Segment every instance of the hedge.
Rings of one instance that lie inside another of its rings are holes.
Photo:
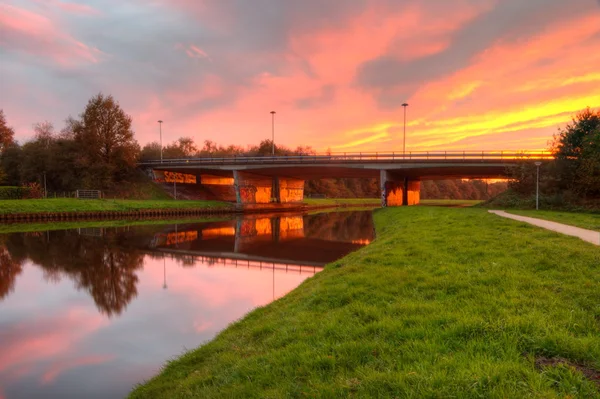
[[[2,186],[0,186],[0,200],[15,200],[27,198],[33,198],[38,197],[36,190],[31,187]]]

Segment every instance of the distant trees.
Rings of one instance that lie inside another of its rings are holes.
[[[506,190],[508,185],[506,181],[495,181],[491,183],[481,180],[462,180],[429,180],[421,182],[421,191],[420,195],[421,199],[454,199],[477,200],[485,200],[496,196]]]

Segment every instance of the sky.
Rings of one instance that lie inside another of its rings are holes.
[[[95,0],[72,2],[57,0],[3,0],[0,4],[0,105],[21,143],[32,137],[32,124],[47,120],[61,130],[66,117],[81,114],[89,98],[100,92],[112,95],[132,118],[137,140],[143,145],[159,139],[158,119],[163,120],[163,144],[188,135],[198,143],[211,140],[220,144],[250,145],[271,137],[271,111],[275,111],[275,142],[291,147],[308,145],[319,151],[348,152],[402,150],[404,113],[402,103],[406,102],[406,150],[544,150],[555,132],[583,107],[600,107],[600,0],[128,0]]]

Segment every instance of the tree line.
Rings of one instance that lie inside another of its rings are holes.
[[[48,190],[64,190],[69,191],[81,188],[105,188],[122,181],[132,174],[135,170],[140,151],[140,147],[134,137],[131,117],[124,112],[112,96],[98,94],[90,99],[84,110],[78,118],[68,117],[63,128],[58,132],[50,122],[37,123],[33,126],[34,138],[21,145],[14,138],[14,130],[8,126],[4,113],[0,109],[0,184],[18,186],[33,182],[42,183],[44,175]]]
[[[132,127],[132,119],[112,96],[98,94],[90,99],[87,105],[77,118],[68,117],[62,129],[58,130],[49,122],[36,123],[33,127],[34,138],[20,145],[15,139],[15,131],[8,125],[4,112],[0,109],[0,185],[21,186],[32,183],[43,184],[45,180],[48,191],[72,191],[78,189],[107,189],[123,183],[135,175],[137,161],[154,160],[161,158],[161,146],[159,142],[151,142],[142,147],[136,141]],[[236,145],[223,146],[207,139],[201,146],[190,137],[181,137],[162,148],[162,158],[249,156],[272,156],[273,144],[271,140],[263,140],[258,144],[245,147]],[[332,198],[377,198],[381,195],[378,179],[337,178],[306,181],[305,192],[306,196],[324,196]],[[422,183],[422,198],[480,199],[487,198],[489,191],[483,190],[485,183],[480,181],[441,181]],[[278,144],[275,148],[275,155],[315,155],[315,150],[308,146],[300,146],[293,149]],[[496,193],[499,185],[494,185],[491,193]]]
[[[42,184],[45,179],[49,191],[72,191],[76,189],[106,189],[126,182],[136,174],[136,166],[139,161],[161,158],[161,144],[153,142],[141,147],[136,140],[132,127],[132,119],[112,96],[99,94],[90,99],[78,117],[68,117],[60,131],[47,121],[33,125],[34,138],[22,144],[15,140],[15,132],[8,124],[4,112],[0,109],[0,186],[22,186],[32,183]],[[555,135],[551,148],[556,160],[542,164],[540,172],[540,191],[548,201],[594,201],[600,198],[600,112],[589,108],[577,114],[569,124]],[[245,147],[236,145],[222,146],[208,139],[199,145],[190,137],[182,137],[162,147],[163,158],[246,156],[268,156],[272,154],[273,143],[269,140]],[[505,182],[487,183],[479,180],[422,181],[421,198],[484,199],[495,196],[506,188]],[[357,179],[341,178],[306,181],[305,195],[323,195],[329,197],[380,197],[379,179]],[[509,170],[509,187],[513,193],[526,197],[534,194],[537,169],[529,163]],[[310,147],[288,148],[277,144],[275,155],[311,155],[317,153]]]

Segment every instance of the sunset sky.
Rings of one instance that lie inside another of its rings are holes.
[[[407,150],[518,149],[545,149],[552,135],[580,109],[600,106],[600,0],[140,0],[96,0],[73,2],[54,0],[4,0],[0,6],[0,105],[20,142],[32,137],[32,123],[48,120],[60,129],[66,116],[80,114],[89,98],[99,92],[113,95],[133,118],[136,137],[142,145],[158,139],[158,119],[163,119],[163,143],[188,135],[200,143],[208,139],[221,144],[251,145],[271,136],[271,109],[276,111],[276,142],[289,146],[309,145],[318,150],[349,151],[402,150],[403,102],[408,102]]]

